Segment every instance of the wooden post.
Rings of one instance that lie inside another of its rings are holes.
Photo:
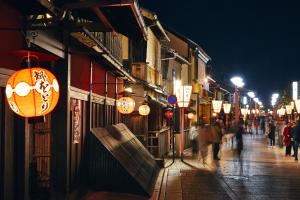
[[[71,68],[71,57],[69,54],[69,34],[66,29],[63,34],[64,40],[64,59],[59,63],[55,66],[53,70],[59,82],[60,86],[60,96],[59,101],[51,116],[53,120],[51,120],[53,129],[52,136],[52,150],[51,154],[52,158],[52,170],[51,183],[54,190],[54,194],[56,199],[65,199],[69,191],[70,177],[70,144],[71,140],[70,121],[70,97],[69,92]]]

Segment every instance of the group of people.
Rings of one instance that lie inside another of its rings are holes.
[[[288,156],[293,156],[296,162],[297,160],[298,162],[298,149],[300,141],[300,120],[296,121],[298,122],[287,122],[286,126],[283,131],[283,141],[286,148],[285,155]],[[293,148],[293,155],[291,155],[291,153]]]
[[[207,151],[208,145],[212,144],[213,148],[213,159],[217,161],[221,159],[219,157],[220,145],[222,141],[222,138],[225,133],[225,127],[224,123],[222,119],[217,119],[213,124],[212,126],[209,125],[197,126],[197,124],[193,122],[190,131],[190,137],[192,149],[192,152],[193,156],[197,155],[199,152],[199,158],[202,157],[204,164],[206,161]],[[235,130],[236,136],[237,151],[239,156],[241,154],[243,147],[243,138],[242,136],[244,132],[243,123],[239,123]]]

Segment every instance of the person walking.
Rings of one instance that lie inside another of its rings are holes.
[[[236,134],[237,150],[239,158],[240,158],[242,150],[243,150],[243,137],[244,129],[242,124],[240,122],[236,133]]]
[[[265,119],[263,116],[260,121],[260,128],[261,130],[263,135],[265,135],[265,128],[266,130],[265,125]]]
[[[271,148],[275,148],[275,132],[276,128],[273,121],[272,121],[269,126],[269,132],[270,146]]]
[[[256,131],[256,135],[258,135],[259,119],[256,117],[254,120],[254,127]]]
[[[292,123],[287,123],[287,125],[284,129],[283,133],[284,139],[284,145],[286,146],[286,150],[285,155],[287,156],[291,156],[291,146],[292,148],[291,142],[292,134],[291,129],[292,131],[291,124]]]
[[[295,161],[298,161],[298,149],[300,141],[300,120],[298,120],[297,123],[297,125],[295,129],[294,142],[294,149]]]
[[[222,120],[217,120],[213,128],[213,132],[212,132],[214,136],[212,137],[214,137],[213,152],[213,159],[216,160],[220,160],[220,158],[218,156],[220,148],[220,144],[222,139]]]
[[[293,156],[295,156],[294,153],[295,155],[295,150],[294,141],[296,128],[296,124],[297,123],[293,122],[291,124],[291,146],[293,150],[293,154],[291,156],[295,157]]]
[[[192,122],[192,124],[189,132],[189,136],[191,141],[192,151],[192,156],[194,157],[198,152],[198,133],[197,124],[196,122]]]

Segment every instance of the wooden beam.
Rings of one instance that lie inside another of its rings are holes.
[[[69,10],[78,9],[88,8],[95,7],[104,7],[121,6],[129,6],[133,3],[132,2],[131,0],[123,0],[120,2],[119,0],[117,1],[113,1],[101,0],[103,1],[95,0],[89,0],[87,1],[75,3],[64,4],[63,9]]]
[[[113,27],[107,18],[103,13],[98,7],[92,7],[93,12],[95,13],[100,20],[102,22],[103,22],[105,28],[112,30],[114,33],[115,31]]]

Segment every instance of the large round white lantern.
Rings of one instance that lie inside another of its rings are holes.
[[[135,107],[135,102],[132,98],[128,97],[121,97],[121,98],[117,100],[117,108],[120,113],[125,114],[129,114],[133,112]]]
[[[145,116],[149,115],[150,111],[150,107],[148,105],[144,104],[145,105],[141,105],[139,108],[139,114],[143,116]]]

